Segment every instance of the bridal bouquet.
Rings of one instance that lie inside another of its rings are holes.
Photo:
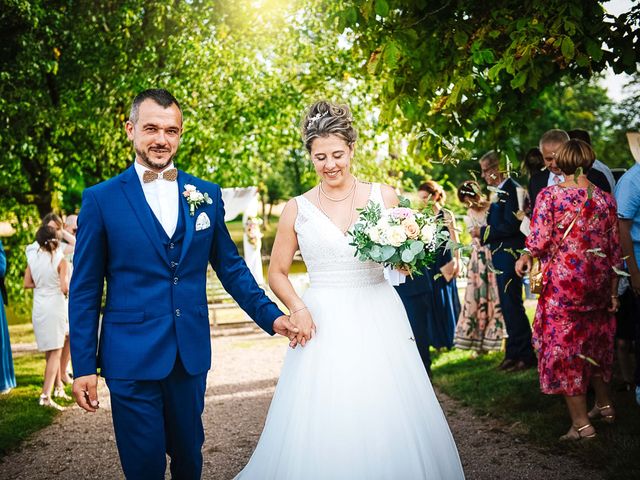
[[[418,211],[411,209],[408,200],[402,199],[398,207],[383,210],[379,204],[370,201],[360,212],[359,218],[349,232],[353,240],[350,244],[356,248],[356,256],[362,261],[373,261],[384,265],[408,270],[411,277],[415,274],[420,275],[423,268],[432,264],[435,259],[438,248],[446,244],[449,239],[449,233],[429,210]]]

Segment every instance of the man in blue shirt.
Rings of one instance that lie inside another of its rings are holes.
[[[635,295],[637,311],[640,311],[640,161],[622,176],[615,190],[615,195],[618,206],[618,211],[620,234],[620,239],[623,255],[627,257],[626,261],[630,278],[631,287]],[[636,393],[636,401],[640,405],[640,347],[640,324],[636,324],[636,369],[635,373]]]

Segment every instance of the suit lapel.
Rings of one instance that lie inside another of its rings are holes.
[[[179,265],[181,264],[189,248],[193,238],[193,234],[195,227],[196,215],[191,216],[189,210],[189,205],[182,193],[185,191],[184,185],[192,181],[192,177],[183,171],[179,170],[178,178],[179,198],[181,209],[185,224],[185,235],[180,257],[179,261]]]
[[[153,246],[156,250],[158,254],[168,266],[168,260],[154,223],[153,214],[150,207],[148,205],[133,164],[126,173],[122,176],[123,188],[124,193],[128,200],[134,213]]]

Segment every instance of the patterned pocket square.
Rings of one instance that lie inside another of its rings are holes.
[[[210,226],[210,220],[206,213],[202,211],[198,216],[196,220],[195,229],[197,231],[203,230],[209,228]]]

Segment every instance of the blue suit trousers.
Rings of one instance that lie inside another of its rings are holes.
[[[524,308],[522,294],[522,279],[515,273],[515,265],[516,259],[508,252],[501,249],[493,253],[493,266],[502,273],[496,274],[500,300],[508,335],[505,358],[518,361],[535,362],[535,357],[531,341],[532,337],[532,331]]]
[[[201,450],[204,439],[202,416],[206,386],[206,373],[190,375],[186,372],[178,355],[173,369],[165,379],[151,381],[106,379],[111,394],[112,414],[116,436],[116,441],[124,473],[128,480],[160,480],[165,478],[166,462],[165,451],[171,459],[170,467],[172,479],[189,480],[200,479],[203,463]]]

